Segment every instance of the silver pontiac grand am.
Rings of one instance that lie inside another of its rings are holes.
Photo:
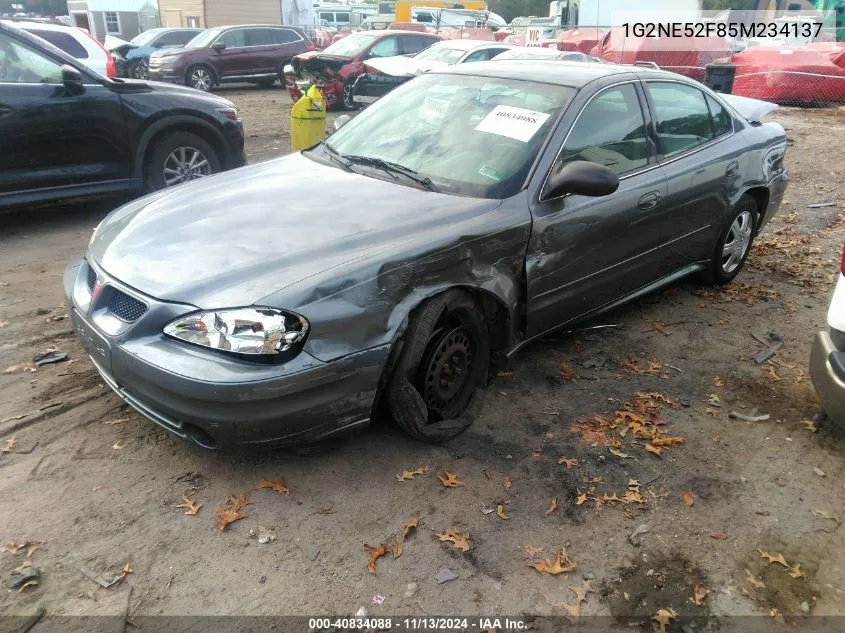
[[[648,68],[535,60],[472,63],[421,76],[402,85],[309,150],[154,193],[115,210],[96,228],[86,255],[65,272],[64,285],[76,332],[102,377],[124,401],[169,431],[205,448],[264,447],[308,443],[363,427],[381,410],[418,439],[443,442],[467,428],[478,414],[491,370],[536,338],[696,272],[705,283],[727,284],[741,271],[754,236],[777,211],[787,184],[784,129],[761,121],[771,104],[716,94],[684,77]]]

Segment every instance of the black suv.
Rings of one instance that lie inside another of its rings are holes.
[[[279,79],[284,86],[285,80],[283,69],[295,55],[316,49],[305,33],[300,27],[268,25],[238,25],[208,29],[193,39],[182,49],[171,51],[157,51],[150,56],[148,72],[150,79],[184,84],[206,92],[220,83],[233,82],[250,82],[269,87]]]
[[[152,191],[244,165],[244,134],[238,111],[230,101],[187,88],[120,79],[110,80],[88,69],[52,45],[13,26],[0,23],[0,209],[29,203],[131,191]]]

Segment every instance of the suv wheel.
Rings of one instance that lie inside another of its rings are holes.
[[[205,177],[220,171],[220,162],[214,149],[202,137],[186,132],[173,132],[154,143],[145,174],[145,181],[148,190],[157,190]]]
[[[142,80],[148,79],[148,59],[141,59],[130,64],[127,69],[126,75],[131,78]]]
[[[186,85],[202,91],[207,92],[211,90],[215,83],[214,73],[212,69],[204,65],[196,65],[189,68],[186,74]]]

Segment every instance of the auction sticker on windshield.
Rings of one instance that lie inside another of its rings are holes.
[[[476,131],[486,132],[515,139],[524,142],[528,142],[548,119],[550,114],[530,110],[512,106],[498,105],[475,127]]]

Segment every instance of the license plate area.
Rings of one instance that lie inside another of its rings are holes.
[[[83,320],[74,309],[72,313],[72,323],[77,336],[88,354],[106,371],[111,371],[111,361],[110,344],[106,338],[101,335]]]

